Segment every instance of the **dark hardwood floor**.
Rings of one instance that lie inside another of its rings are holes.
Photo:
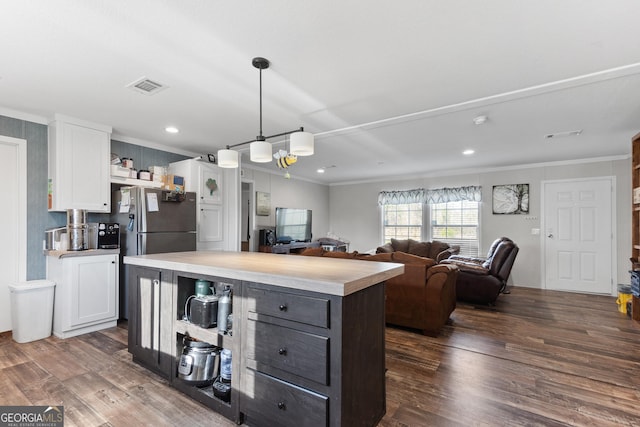
[[[387,327],[387,413],[380,426],[640,426],[640,324],[618,312],[614,297],[574,294],[513,287],[511,294],[500,296],[495,307],[480,307],[459,303],[449,324],[438,338],[425,337],[414,331]],[[127,332],[124,326],[65,340],[53,337],[32,343],[15,344],[8,333],[0,334],[0,405],[65,405],[66,426],[208,425],[231,426],[235,425],[171,388],[160,378],[133,363],[126,347]]]

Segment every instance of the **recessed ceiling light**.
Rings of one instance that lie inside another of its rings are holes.
[[[467,149],[462,152],[463,155],[471,155],[475,153],[476,152],[472,149]]]
[[[480,115],[473,118],[473,123],[476,125],[481,125],[487,122],[488,117],[484,115]]]
[[[337,166],[335,165],[327,165],[329,166],[324,166],[318,169],[317,168],[317,173],[325,173],[327,169],[334,168]]]
[[[177,127],[171,126],[169,126],[165,128],[165,132],[175,134],[179,132],[179,129]]]

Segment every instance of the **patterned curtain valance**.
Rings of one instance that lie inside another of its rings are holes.
[[[394,191],[383,191],[379,193],[378,202],[379,205],[394,205],[398,204],[421,203],[425,202],[425,189],[412,189],[414,190]]]
[[[473,201],[480,202],[482,199],[481,186],[468,186],[464,187],[446,188],[425,190],[425,203],[430,204],[451,202],[460,201]]]

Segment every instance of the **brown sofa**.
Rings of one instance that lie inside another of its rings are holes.
[[[457,300],[481,304],[494,304],[499,294],[505,292],[507,281],[519,249],[517,245],[510,239],[506,237],[502,237],[495,240],[492,244],[486,258],[476,258],[457,255],[443,261],[446,264],[459,266],[460,272],[457,279],[456,288]]]
[[[447,243],[435,240],[431,242],[421,242],[411,239],[406,239],[400,240],[391,238],[391,242],[377,248],[376,253],[391,253],[399,251],[418,256],[434,259],[438,264],[443,260],[448,258],[452,255],[458,254],[460,250],[460,247],[456,245],[451,246]]]
[[[385,303],[386,323],[395,325],[418,329],[425,335],[437,335],[456,307],[455,286],[458,268],[452,265],[437,264],[433,259],[416,256],[402,252],[384,253],[369,255],[365,254],[325,251],[320,248],[310,248],[302,252],[302,255],[353,259],[386,262],[404,263],[405,272],[401,275],[388,280],[385,287]]]

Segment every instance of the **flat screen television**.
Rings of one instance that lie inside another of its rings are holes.
[[[312,211],[307,209],[287,208],[276,207],[275,214],[276,230],[275,228],[276,243],[310,242],[312,238]]]

